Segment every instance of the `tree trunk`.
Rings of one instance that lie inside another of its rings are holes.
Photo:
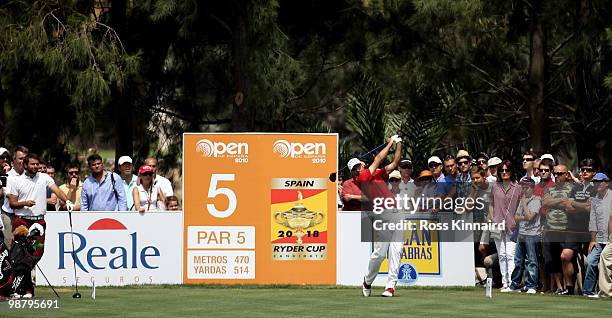
[[[584,43],[576,49],[575,57],[576,61],[575,70],[575,81],[574,85],[575,89],[575,106],[576,108],[575,121],[573,128],[576,144],[577,154],[580,159],[588,157],[593,158],[595,154],[595,144],[599,141],[590,133],[585,128],[589,121],[593,119],[593,102],[590,94],[593,90],[593,84],[591,74],[591,68],[592,62],[587,52],[587,47],[590,43]],[[582,0],[576,3],[576,10],[575,31],[580,39],[588,38],[589,35],[585,34],[584,28],[588,21],[590,14],[589,0]]]
[[[250,88],[248,62],[249,55],[248,34],[248,10],[250,10],[250,4],[246,4],[241,1],[236,1],[233,6],[234,8],[234,23],[232,33],[232,42],[233,76],[235,89],[235,93],[232,103],[232,131],[246,131],[253,130],[254,126],[253,112],[249,108],[249,96]]]
[[[113,91],[111,103],[115,117],[115,162],[117,162],[119,157],[126,155],[133,157],[134,124],[133,109],[128,97],[130,95],[125,92],[124,86],[115,85]],[[110,19],[110,26],[115,30],[122,41],[126,38],[127,20],[127,7],[126,0],[113,0],[112,5]],[[124,79],[123,85],[127,84],[127,79]],[[116,165],[116,169],[119,167]]]
[[[4,147],[6,147],[6,142],[5,137],[7,130],[7,128],[5,122],[5,97],[3,89],[0,86],[0,144]]]
[[[528,73],[528,95],[527,99],[529,114],[529,129],[531,136],[531,146],[537,152],[548,151],[550,147],[550,141],[549,130],[545,108],[545,104],[544,97],[545,93],[546,71],[547,56],[546,55],[546,35],[541,16],[542,12],[541,1],[537,0],[532,2],[533,6],[530,11],[531,24],[530,25],[530,57]]]

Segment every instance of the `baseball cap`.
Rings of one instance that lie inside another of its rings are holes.
[[[429,170],[424,170],[420,172],[418,178],[417,176],[416,181],[422,181],[423,179],[432,178],[433,178],[433,175],[431,171]]]
[[[604,173],[600,173],[602,172],[595,174],[595,175],[592,180],[595,181],[608,181],[610,180],[608,176]]]
[[[427,162],[428,164],[428,165],[433,162],[435,163],[442,164],[442,163],[441,159],[437,156],[433,156],[429,158]]]
[[[545,154],[541,156],[540,159],[541,160],[545,159],[549,159],[553,161],[554,164],[555,162],[555,161],[554,157],[550,154]]]
[[[118,163],[120,167],[122,165],[125,163],[132,163],[132,159],[128,156],[122,156],[118,159]]]
[[[521,177],[519,184],[522,185],[534,186],[535,185],[535,181],[530,177],[523,177],[522,179]]]
[[[459,152],[458,152],[456,157],[457,159],[464,158],[470,158],[470,157],[469,153],[465,150],[459,150]]]
[[[400,180],[401,179],[401,175],[399,171],[397,170],[395,170],[389,174],[389,179],[396,179]]]
[[[413,165],[411,160],[407,159],[406,159],[399,161],[399,167],[401,168],[408,169],[412,169]]]
[[[498,165],[502,163],[502,160],[500,158],[496,157],[491,157],[493,158],[488,159],[487,164],[489,166],[494,166]]]
[[[353,158],[348,161],[347,166],[350,171],[352,171],[355,166],[359,164],[364,163],[362,161],[357,158]]]
[[[139,174],[142,174],[148,172],[153,172],[153,168],[151,166],[147,165],[142,165],[139,169]]]
[[[2,147],[0,147],[0,156],[5,155],[3,154],[8,154],[8,150],[6,148]]]

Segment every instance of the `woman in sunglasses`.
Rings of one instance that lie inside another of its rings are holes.
[[[153,168],[148,165],[142,165],[139,169],[138,186],[133,189],[133,195],[135,207],[135,210],[139,212],[156,211],[163,211],[165,208],[164,204],[165,200],[165,196],[161,190],[153,183]]]
[[[502,279],[502,291],[508,291],[511,280],[511,275],[514,269],[514,259],[516,243],[511,238],[516,225],[514,215],[517,209],[520,199],[522,191],[517,182],[517,174],[513,165],[510,160],[504,160],[499,166],[497,173],[497,182],[493,185],[489,210],[489,219],[498,224],[505,223],[505,230],[497,231],[491,231],[491,236],[494,240],[498,251],[498,257]]]

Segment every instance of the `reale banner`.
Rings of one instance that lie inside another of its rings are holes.
[[[73,264],[76,264],[76,276],[79,285],[91,286],[95,279],[96,286],[151,284],[182,284],[182,240],[183,212],[150,212],[142,214],[135,212],[72,212],[73,232],[70,231],[69,216],[67,212],[49,212],[45,218],[47,225],[44,256],[38,264],[53,286],[74,286],[75,274]],[[37,285],[41,286],[47,283],[37,269]],[[72,247],[72,237],[74,241],[74,255]]]

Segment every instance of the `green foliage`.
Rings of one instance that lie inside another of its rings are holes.
[[[371,77],[364,75],[354,88],[347,94],[346,101],[348,109],[347,122],[357,134],[360,142],[360,149],[363,151],[376,147],[377,145],[386,141],[387,126],[389,122],[386,113],[388,103],[385,99],[384,94],[379,86]]]
[[[72,134],[83,132],[90,134],[95,127],[96,115],[103,111],[110,100],[112,86],[122,87],[127,78],[137,73],[139,68],[139,59],[123,51],[122,44],[115,31],[106,25],[97,21],[88,13],[82,13],[76,1],[45,1],[29,3],[18,1],[8,1],[2,4],[0,18],[0,45],[2,52],[0,62],[0,71],[4,74],[13,74],[4,77],[2,85],[7,88],[17,84],[22,89],[38,96],[43,100],[57,100],[56,96],[66,96],[70,102],[51,105],[45,103],[44,107],[53,106],[59,114],[68,111],[75,112],[75,125],[70,125]],[[46,78],[30,77],[25,80],[19,78],[18,74],[32,68],[40,69]],[[23,138],[27,141],[27,136],[17,136],[16,142]],[[34,111],[43,105],[33,104]],[[18,122],[20,118],[12,118],[10,122]],[[43,81],[49,85],[40,86]],[[14,100],[15,104],[19,104],[20,100]]]
[[[429,155],[455,152],[460,148],[509,157],[531,146],[528,74],[530,46],[530,23],[541,17],[547,36],[544,110],[548,118],[542,125],[548,129],[552,142],[550,152],[571,154],[576,148],[580,156],[592,155],[596,144],[610,140],[612,111],[610,93],[612,86],[612,6],[605,0],[582,1],[470,0],[311,0],[242,0],[210,1],[142,0],[128,1],[124,13],[116,6],[96,20],[91,13],[91,2],[66,0],[20,1],[13,0],[0,3],[0,97],[7,115],[6,137],[11,144],[33,141],[29,134],[19,129],[19,122],[30,121],[31,113],[41,114],[32,124],[36,128],[35,141],[50,144],[77,134],[86,138],[101,130],[110,138],[116,133],[116,105],[129,105],[140,154],[149,154],[148,145],[157,141],[157,134],[164,135],[166,161],[179,158],[181,132],[233,130],[243,119],[251,131],[339,132],[346,157],[384,143],[384,138],[399,131],[406,141],[405,153],[419,167]],[[247,91],[245,117],[235,118],[234,98],[240,85]],[[124,26],[114,30],[113,12],[125,14]],[[542,15],[534,15],[532,4],[542,3]],[[46,125],[47,121],[64,123],[62,129]],[[587,11],[580,11],[580,3],[589,5]]]

